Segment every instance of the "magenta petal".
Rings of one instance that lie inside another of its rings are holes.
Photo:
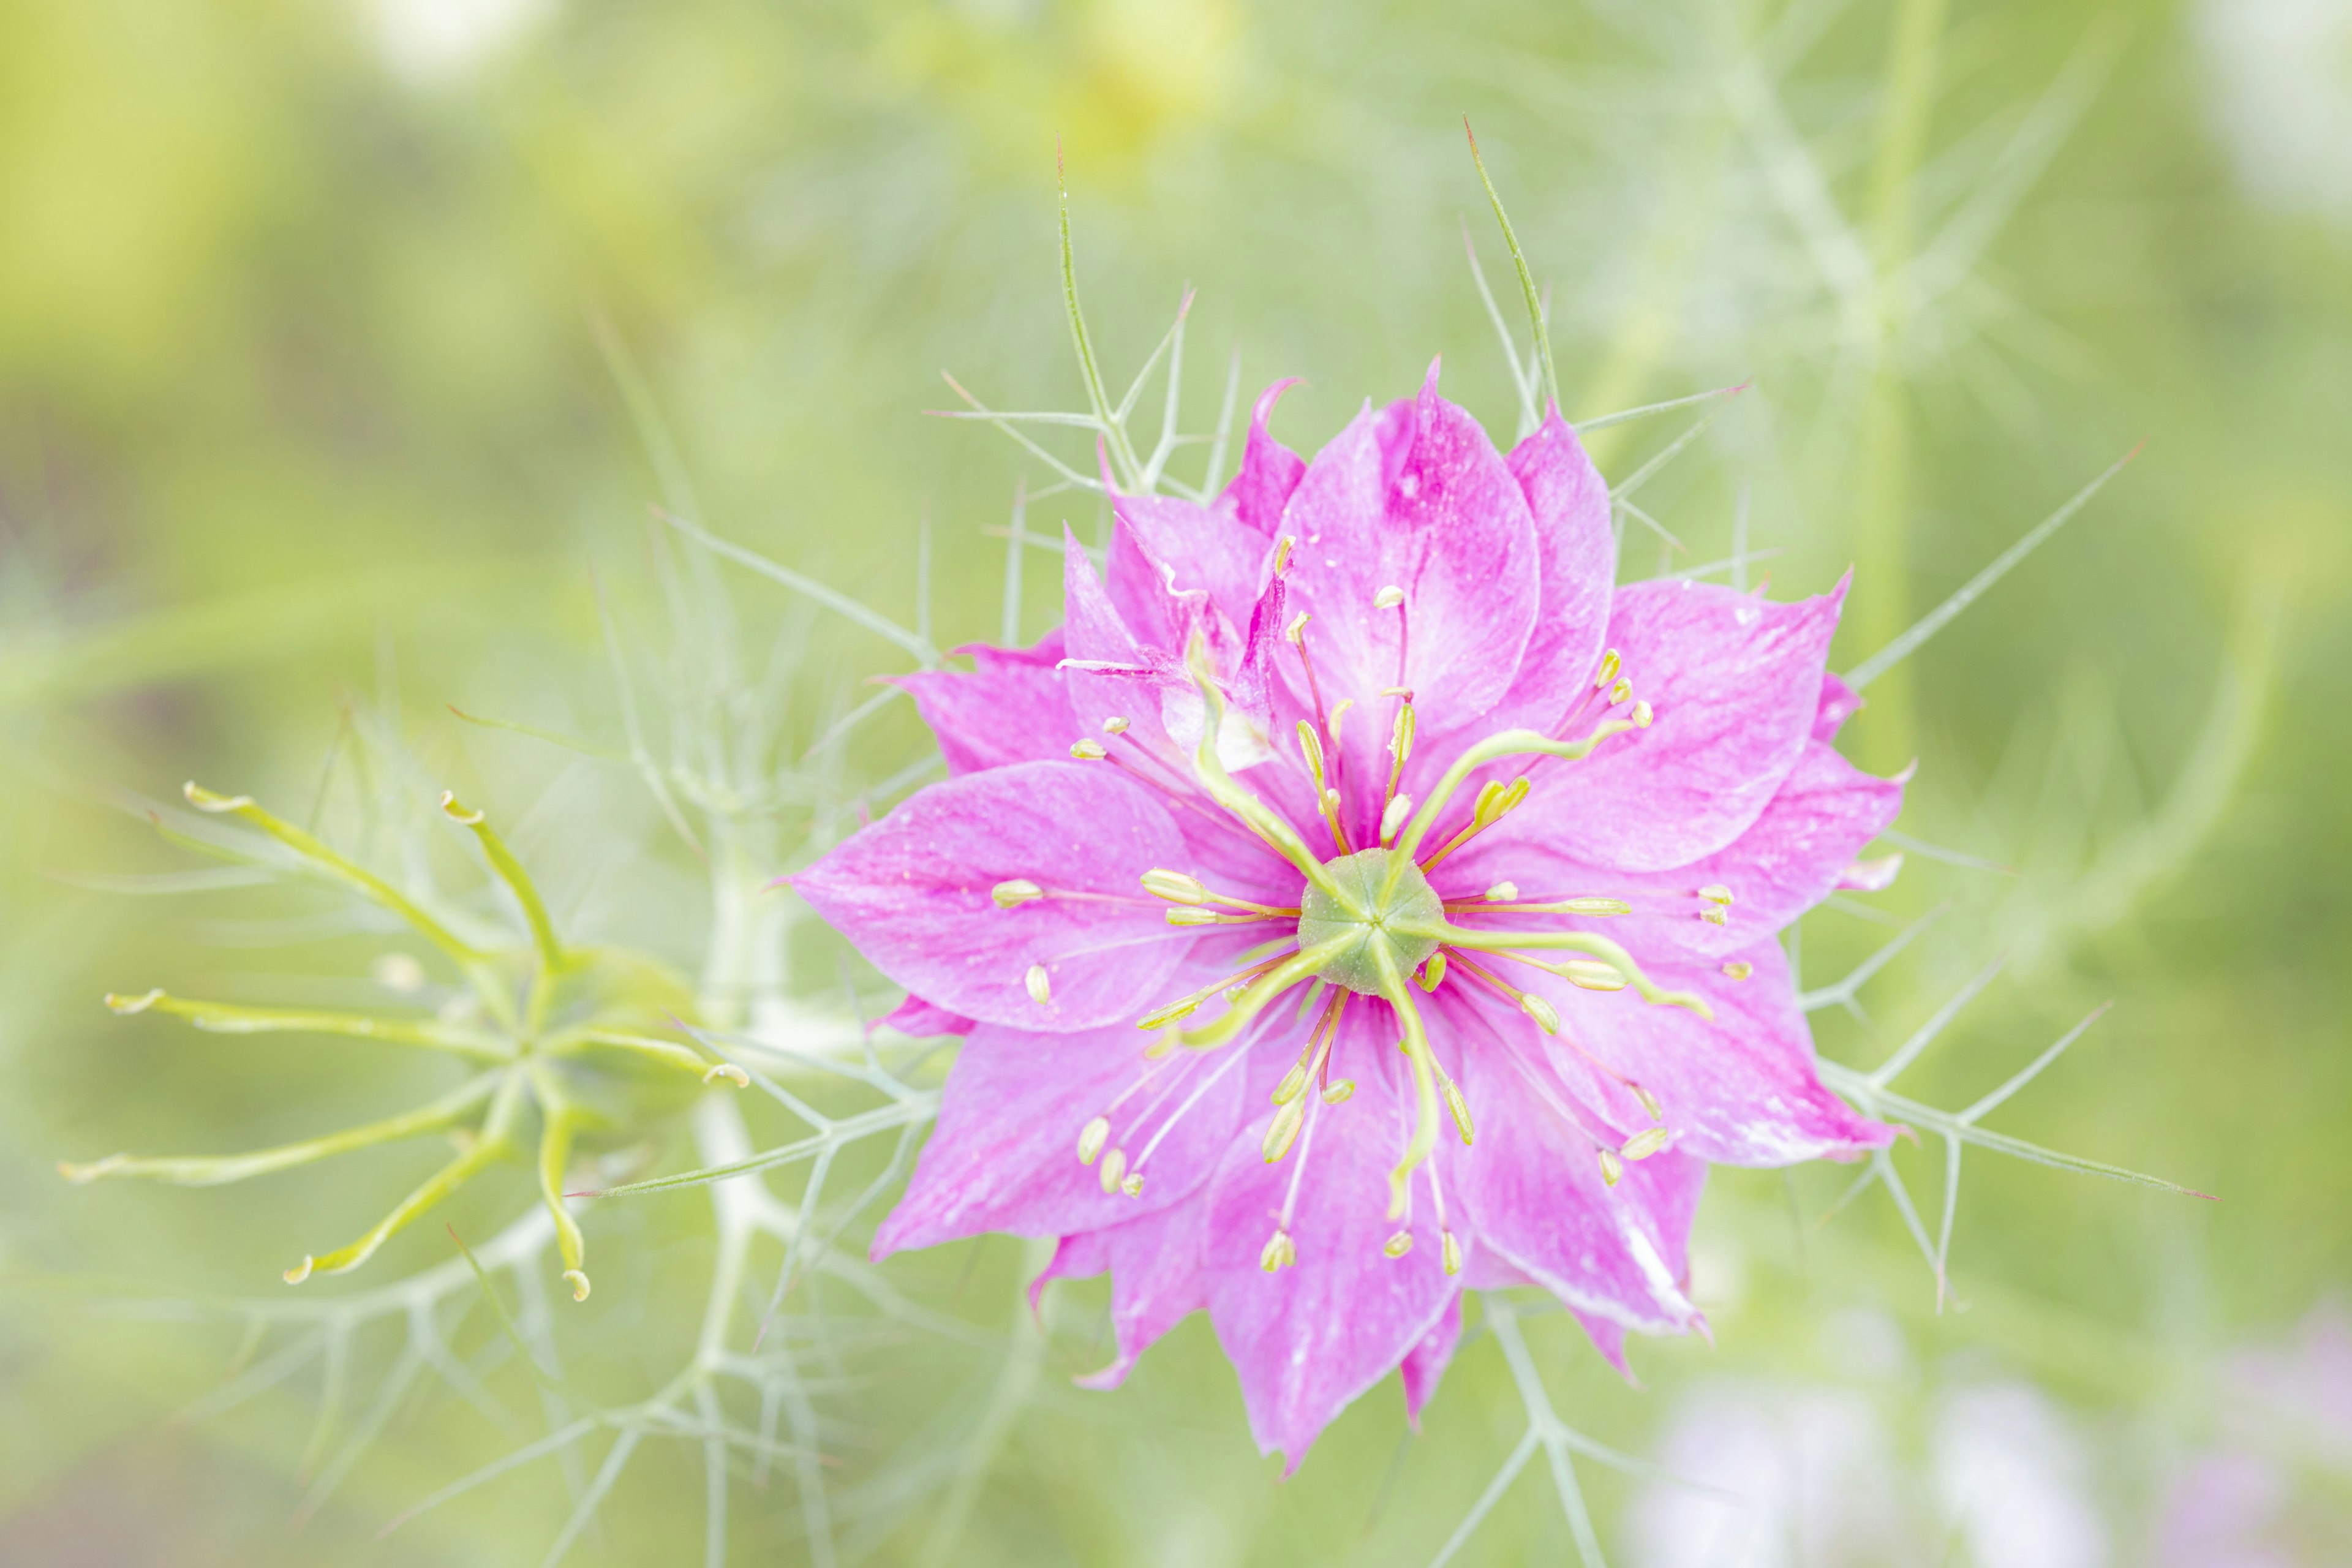
[[[1387,1037],[1342,1026],[1350,1060],[1360,1062],[1356,1097],[1338,1108],[1311,1103],[1312,1126],[1280,1164],[1265,1165],[1259,1148],[1269,1116],[1257,1117],[1234,1142],[1209,1197],[1209,1309],[1221,1342],[1238,1374],[1254,1434],[1263,1452],[1283,1451],[1293,1472],[1319,1432],[1347,1405],[1383,1378],[1431,1333],[1457,1300],[1459,1281],[1442,1271],[1442,1238],[1426,1201],[1414,1210],[1414,1249],[1400,1259],[1385,1256],[1382,1243],[1402,1226],[1387,1219],[1388,1171],[1401,1144],[1402,1108],[1397,1101]],[[1296,1264],[1267,1273],[1260,1265],[1260,1251],[1274,1232],[1298,1160],[1307,1161],[1289,1229],[1298,1254]],[[1456,1231],[1465,1249],[1475,1249],[1475,1239]]]
[[[1189,1313],[1207,1307],[1207,1278],[1202,1263],[1207,1237],[1207,1205],[1197,1201],[1164,1209],[1088,1237],[1066,1238],[1062,1249],[1076,1249],[1066,1272],[1073,1274],[1113,1273],[1111,1320],[1117,1350],[1113,1360],[1102,1369],[1075,1380],[1081,1386],[1095,1389],[1115,1388],[1123,1381],[1143,1352]],[[1054,1267],[1062,1268],[1062,1251],[1058,1249]]]
[[[1450,1301],[1436,1324],[1407,1352],[1399,1368],[1410,1422],[1417,1427],[1419,1413],[1434,1391],[1458,1343],[1461,1328],[1460,1300],[1458,1295]]]
[[[916,1039],[971,1033],[976,1020],[950,1012],[910,994],[902,1004],[881,1020],[881,1024]]]
[[[1141,1053],[1152,1037],[1121,1023],[1080,1033],[1043,1034],[985,1025],[971,1032],[949,1075],[939,1118],[903,1197],[877,1233],[875,1257],[992,1230],[1034,1237],[1057,1236],[1113,1226],[1187,1198],[1209,1176],[1241,1116],[1242,1073],[1215,1074],[1219,1063],[1189,1052],[1147,1063]],[[1076,1150],[1080,1130],[1095,1116],[1108,1113],[1113,1128],[1102,1157],[1118,1148],[1131,1163],[1181,1107],[1184,1112],[1150,1153],[1143,1192],[1134,1197],[1101,1187],[1102,1164],[1082,1164]]]
[[[1066,1034],[1130,1017],[1176,969],[1191,939],[1165,924],[1160,905],[1141,899],[1138,879],[1150,868],[1178,864],[1183,842],[1157,797],[1107,766],[1066,761],[1023,763],[928,787],[792,879],[795,889],[887,976],[942,1008],[984,1022]],[[1045,897],[1008,910],[994,907],[992,887],[1014,879],[1055,890],[1115,895],[1117,902]],[[1051,997],[1043,1005],[1032,999],[1024,979],[1033,964],[1045,968]]]
[[[1219,498],[1218,507],[1248,529],[1270,537],[1277,531],[1284,507],[1306,469],[1305,460],[1269,435],[1265,426],[1281,395],[1300,381],[1293,376],[1269,385],[1255,404],[1238,471]]]
[[[1206,595],[1199,609],[1221,614],[1231,627],[1247,628],[1273,543],[1264,536],[1212,510],[1168,498],[1114,496],[1116,521],[1111,548],[1110,592],[1129,628],[1139,637],[1181,657],[1189,629],[1171,613],[1177,602]]]
[[[971,674],[938,669],[893,678],[892,683],[909,692],[937,739],[951,776],[1021,762],[1063,756],[1080,732],[1056,666],[1063,656],[1062,637],[1057,630],[1029,650],[1003,650],[983,646],[956,650],[972,655],[979,666]]]
[[[1503,1022],[1486,1029],[1462,1017],[1468,1004],[1457,994],[1443,1005],[1449,1023],[1465,1033],[1463,1087],[1477,1125],[1477,1142],[1461,1165],[1461,1198],[1484,1246],[1581,1313],[1648,1332],[1682,1332],[1697,1320],[1682,1285],[1687,1233],[1706,1170],[1702,1163],[1667,1152],[1631,1166],[1613,1189],[1601,1181],[1592,1134],[1582,1130],[1563,1083],[1530,1056],[1534,1047]]]
[[[1761,816],[1725,848],[1694,864],[1658,871],[1626,871],[1584,862],[1558,840],[1528,835],[1513,816],[1439,867],[1437,883],[1451,897],[1469,896],[1507,879],[1531,902],[1590,894],[1620,898],[1634,905],[1633,913],[1609,918],[1497,917],[1475,922],[1557,929],[1566,926],[1595,931],[1645,955],[1662,944],[1701,956],[1720,956],[1746,948],[1783,928],[1836,888],[1857,851],[1875,838],[1901,811],[1904,784],[1860,772],[1826,743],[1810,742]],[[1725,910],[1696,897],[1704,887],[1723,887],[1734,900]],[[1700,918],[1709,909],[1725,916],[1720,925]]]
[[[1645,871],[1687,865],[1724,847],[1760,816],[1808,743],[1820,694],[1823,656],[1834,630],[1844,590],[1783,605],[1701,583],[1652,582],[1625,586],[1615,595],[1607,642],[1619,650],[1635,698],[1650,700],[1656,717],[1651,727],[1611,736],[1588,759],[1542,772],[1527,805],[1498,826],[1497,835],[1549,839],[1562,851],[1588,863]]]
[[[1538,571],[1534,521],[1519,484],[1468,414],[1435,395],[1433,381],[1400,417],[1365,411],[1317,457],[1289,500],[1282,530],[1299,540],[1290,561],[1289,585],[1314,619],[1307,635],[1327,703],[1351,698],[1360,707],[1351,731],[1374,745],[1385,740],[1386,688],[1412,687],[1425,726],[1437,731],[1491,708],[1509,687],[1535,619]],[[1387,586],[1402,589],[1404,602],[1395,608],[1378,608],[1374,599]]]
[[[1680,1006],[1646,1005],[1633,990],[1593,994],[1539,975],[1529,988],[1551,1000],[1563,1018],[1563,1031],[1615,1070],[1642,1082],[1661,1102],[1677,1150],[1712,1163],[1777,1167],[1819,1157],[1845,1158],[1891,1142],[1892,1129],[1857,1114],[1819,1081],[1809,1030],[1797,1001],[1784,954],[1769,938],[1740,951],[1731,962],[1748,966],[1748,978],[1734,981],[1716,963],[1678,963],[1644,954],[1644,970],[1659,985],[1699,993],[1716,1014],[1710,1022]],[[1588,1104],[1607,1106],[1620,1131],[1630,1132],[1648,1123],[1629,1094],[1589,1074],[1579,1098]],[[1559,1070],[1574,1082],[1580,1068],[1562,1061]]]
[[[1517,446],[1507,458],[1509,470],[1523,489],[1533,516],[1539,563],[1539,596],[1535,621],[1516,680],[1486,731],[1520,725],[1549,733],[1571,705],[1585,696],[1601,652],[1609,617],[1617,555],[1606,485],[1570,426],[1554,413],[1538,430]]]
[[[1832,740],[1848,719],[1864,705],[1864,699],[1834,673],[1825,672],[1822,679],[1818,707],[1812,732],[1812,739],[1823,742]]]

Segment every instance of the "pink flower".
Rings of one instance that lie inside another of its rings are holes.
[[[1454,1346],[1463,1288],[1536,1283],[1557,1294],[1620,1366],[1624,1331],[1687,1331],[1685,1244],[1707,1161],[1769,1165],[1883,1146],[1890,1135],[1823,1089],[1775,932],[1829,891],[1898,808],[1901,784],[1858,773],[1828,743],[1854,700],[1822,665],[1843,592],[1789,605],[1681,581],[1617,588],[1605,485],[1558,415],[1506,458],[1436,387],[1436,366],[1418,397],[1364,412],[1308,465],[1265,433],[1279,384],[1255,407],[1240,474],[1213,506],[1122,496],[1105,574],[1069,542],[1065,626],[1031,649],[969,648],[977,670],[906,677],[952,773],[794,879],[796,889],[909,994],[902,1027],[968,1035],[909,1191],[876,1237],[875,1256],[992,1230],[1060,1238],[1045,1279],[1111,1271],[1118,1357],[1088,1384],[1112,1385],[1176,1320],[1205,1307],[1241,1379],[1255,1437],[1295,1463],[1334,1415],[1394,1368],[1416,1413]]]

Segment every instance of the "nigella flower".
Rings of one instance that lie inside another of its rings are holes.
[[[976,670],[907,677],[951,772],[793,880],[910,998],[895,1021],[914,1033],[965,1033],[933,1136],[875,1255],[993,1230],[1060,1240],[1045,1278],[1111,1272],[1118,1357],[1089,1383],[1110,1385],[1179,1318],[1205,1308],[1239,1374],[1256,1439],[1296,1463],[1326,1423],[1394,1368],[1416,1413],[1452,1352],[1463,1288],[1533,1283],[1556,1293],[1622,1368],[1623,1332],[1691,1329],[1685,1245],[1707,1162],[1772,1165],[1883,1146],[1890,1136],[1822,1088],[1776,931],[1829,892],[1898,807],[1901,784],[1857,773],[1828,743],[1855,700],[1823,667],[1843,593],[1788,605],[1686,581],[1617,587],[1605,486],[1558,414],[1506,458],[1436,387],[1435,365],[1418,397],[1362,413],[1308,465],[1265,432],[1279,384],[1256,405],[1239,475],[1211,507],[1122,496],[1103,574],[1069,541],[1065,626],[1031,649],[970,648]]]

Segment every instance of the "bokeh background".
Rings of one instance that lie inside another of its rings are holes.
[[[2210,1205],[1970,1152],[1953,1229],[1948,1300],[1884,1189],[1828,1217],[1851,1172],[1719,1173],[1701,1217],[1695,1286],[1715,1341],[1639,1345],[1630,1389],[1553,1313],[1475,1328],[1416,1436],[1391,1383],[1359,1402],[1287,1483],[1250,1448],[1231,1376],[1196,1319],[1110,1395],[1067,1386],[1105,1357],[1101,1289],[1058,1285],[1033,1321],[1019,1296],[1035,1250],[1003,1237],[892,1261],[875,1282],[795,1281],[770,1397],[824,1461],[740,1449],[719,1469],[730,1562],[1427,1563],[1475,1515],[1456,1562],[1576,1561],[1547,1456],[1480,1506],[1535,1416],[1499,1342],[1516,1331],[1560,1420],[1598,1443],[1741,1494],[1738,1504],[1580,1459],[1608,1560],[1636,1564],[2323,1564],[2352,1558],[2352,1257],[2351,950],[2352,9],[2338,1],[1249,5],[1206,0],[611,4],[611,0],[19,0],[0,22],[0,1561],[45,1564],[710,1563],[705,1443],[650,1435],[587,1511],[614,1426],[376,1537],[396,1513],[583,1411],[644,1400],[692,1356],[724,1217],[702,1191],[591,1205],[596,1297],[534,1307],[520,1268],[492,1283],[562,1357],[562,1394],[535,1387],[474,1282],[430,1298],[442,1363],[385,1389],[417,1340],[398,1291],[457,1256],[436,1218],[284,1321],[278,1268],[365,1226],[446,1153],[404,1145],[218,1190],[62,1183],[58,1159],[247,1148],[383,1115],[446,1083],[442,1066],[362,1042],[210,1037],[100,1006],[109,989],[394,1010],[429,1000],[397,934],[328,891],[226,872],[152,830],[185,777],[257,796],[374,865],[492,919],[500,907],[431,807],[444,786],[496,813],[572,931],[648,952],[704,984],[709,1010],[831,1052],[894,998],[781,895],[749,891],[919,776],[928,742],[903,703],[836,729],[905,649],[671,532],[656,503],[950,645],[1053,623],[1055,567],[1005,538],[1016,487],[1048,488],[1051,468],[983,425],[942,421],[941,366],[997,408],[1080,407],[1055,274],[1055,153],[1068,162],[1080,285],[1114,386],[1150,353],[1191,283],[1183,426],[1209,429],[1224,387],[1303,374],[1276,428],[1305,450],[1444,354],[1446,390],[1509,438],[1512,382],[1464,253],[1465,229],[1509,308],[1509,273],[1460,134],[1468,113],[1545,287],[1572,417],[1753,382],[1643,488],[1625,574],[1705,567],[1793,595],[1859,569],[1837,666],[1866,658],[2129,449],[2140,453],[2074,521],[1873,691],[1849,749],[1886,772],[1916,757],[1902,879],[1808,919],[1803,976],[1824,987],[1926,912],[1950,908],[1817,1031],[1825,1055],[1874,1065],[1999,954],[2008,963],[1902,1082],[1919,1100],[1964,1107],[2108,998],[2116,1007],[1990,1124],[2220,1195]],[[890,1139],[848,1149],[812,1212],[860,1258]],[[707,1162],[686,1117],[646,1114],[601,1159],[638,1173]],[[1695,407],[1596,433],[1603,470],[1622,479],[1688,428]],[[479,1243],[531,1205],[520,1169],[478,1183],[446,1217]],[[1932,1239],[1945,1205],[1940,1143],[1897,1156]],[[746,1352],[782,1249],[754,1248],[734,1346]],[[1034,500],[1028,527],[1100,529],[1091,496]],[[628,757],[640,742],[700,846],[688,846]],[[750,1095],[755,1145],[798,1134]]]

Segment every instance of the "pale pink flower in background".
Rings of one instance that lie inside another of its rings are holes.
[[[951,772],[792,880],[908,997],[900,1028],[967,1036],[916,1176],[875,1241],[876,1255],[994,1230],[1060,1240],[1044,1279],[1110,1271],[1118,1355],[1091,1383],[1110,1385],[1179,1318],[1204,1308],[1238,1373],[1257,1440],[1296,1461],[1339,1409],[1395,1369],[1416,1411],[1453,1352],[1463,1288],[1535,1283],[1558,1295],[1621,1367],[1624,1332],[1689,1330],[1684,1248],[1706,1162],[1774,1165],[1882,1147],[1891,1136],[1824,1089],[1776,932],[1833,889],[1883,877],[1853,858],[1899,810],[1902,784],[1859,773],[1830,744],[1855,699],[1823,666],[1843,591],[1789,605],[1680,580],[1617,586],[1606,488],[1557,413],[1506,458],[1434,383],[1413,398],[1364,412],[1307,464],[1266,434],[1279,384],[1258,401],[1239,474],[1213,505],[1119,496],[1104,569],[1068,541],[1065,626],[1032,648],[970,647],[974,671],[906,677]]]

